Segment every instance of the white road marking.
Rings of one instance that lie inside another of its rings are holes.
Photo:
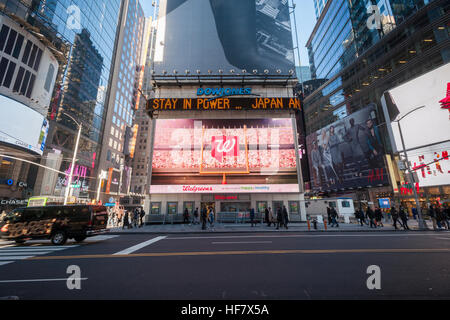
[[[30,255],[30,253],[34,253],[35,252],[25,251],[19,251],[5,252],[1,252],[0,250],[0,257],[5,256],[9,256],[14,255],[19,256],[26,255]],[[37,254],[43,255],[51,253],[51,251],[41,251]]]
[[[55,248],[49,247],[9,247],[7,248],[0,248],[0,252],[22,251],[30,251],[34,252],[45,251],[59,251],[67,249],[67,247],[53,247]],[[71,247],[75,247],[77,246],[73,246]]]
[[[34,256],[3,256],[5,257],[0,257],[0,261],[19,260],[22,260],[27,259],[32,257]]]
[[[450,240],[450,238],[437,237],[434,239],[445,240]]]
[[[116,253],[113,255],[127,255],[137,251],[141,249],[154,243],[167,238],[166,236],[160,236],[144,242],[143,242],[137,245],[133,246],[129,248]]]
[[[6,265],[15,262],[13,261],[2,261],[4,262],[0,262],[0,266]]]
[[[100,235],[92,237],[86,239],[84,242],[92,242],[103,241],[119,237],[119,235]]]
[[[271,241],[251,241],[247,242],[212,242],[212,244],[269,244],[274,243]]]
[[[60,278],[62,279],[38,279],[20,280],[0,280],[0,283],[17,283],[42,282],[49,282],[62,281],[66,281],[69,279],[65,278]],[[89,279],[87,278],[80,278],[72,279],[72,278],[69,280],[79,280],[84,281]]]

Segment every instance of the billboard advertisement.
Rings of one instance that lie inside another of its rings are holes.
[[[49,123],[44,116],[32,109],[16,101],[1,95],[0,96],[0,141],[42,155],[44,149],[49,127]]]
[[[447,64],[386,92],[382,98],[383,109],[388,123],[388,131],[394,151],[400,152],[403,158],[403,147],[400,129],[411,166],[418,174],[420,187],[444,185],[449,184],[450,178],[450,167],[448,157],[448,152],[450,148],[450,117],[448,104],[446,104],[450,79],[450,63]]]
[[[376,105],[372,104],[306,137],[312,185],[312,189],[316,191],[323,191],[342,190],[352,188],[383,185],[388,184],[388,176],[384,160],[384,148],[376,111]]]
[[[165,70],[171,75],[175,69],[181,74],[188,70],[194,74],[198,70],[204,75],[217,75],[221,69],[224,75],[233,75],[232,70],[239,74],[243,69],[251,73],[256,69],[260,75],[267,69],[271,75],[279,75],[278,69],[281,75],[289,75],[289,70],[295,70],[292,35],[288,1],[282,0],[160,0],[160,16],[157,22],[157,29],[154,66],[155,74],[162,74]]]
[[[203,120],[179,119],[177,120],[157,120],[153,158],[152,179],[152,184],[162,185],[185,184],[199,185],[220,184],[225,173],[229,184],[298,184],[293,127],[291,119],[265,119]]]

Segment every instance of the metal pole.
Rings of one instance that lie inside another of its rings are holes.
[[[74,169],[76,161],[80,137],[81,137],[82,125],[80,124],[78,124],[79,128],[76,143],[70,171],[68,183],[66,188],[65,193],[64,205],[67,205],[69,194],[71,187],[73,176]]]
[[[420,230],[424,230],[426,229],[424,223],[421,211],[420,203],[418,197],[417,191],[415,187],[416,186],[413,186],[413,190],[415,199],[419,222],[419,228]],[[414,181],[413,173],[410,169],[408,157],[406,150],[403,136],[401,128],[400,121],[398,121],[398,126],[404,152],[404,157],[405,155],[407,169],[410,176],[410,181]]]

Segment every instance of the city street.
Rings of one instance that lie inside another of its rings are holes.
[[[100,236],[92,238],[81,244],[68,243],[62,247],[54,247],[47,241],[32,241],[20,246],[6,242],[0,242],[0,297],[24,299],[171,299],[206,300],[327,299],[450,299],[450,232],[405,232],[374,232],[322,233],[311,234],[296,232],[264,233],[220,233],[172,235],[129,234]],[[367,286],[368,268],[371,264],[381,268],[381,290],[369,290]],[[81,289],[69,290],[67,286],[68,267],[73,265],[80,267]]]

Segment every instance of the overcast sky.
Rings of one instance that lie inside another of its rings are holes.
[[[313,0],[294,0],[296,7],[297,31],[298,31],[299,45],[301,53],[301,62],[302,66],[309,66],[309,61],[307,51],[305,46],[314,27],[316,21]],[[152,0],[140,0],[141,5],[142,5],[145,12],[146,16],[153,16],[152,5]],[[295,32],[294,28],[292,32]]]

